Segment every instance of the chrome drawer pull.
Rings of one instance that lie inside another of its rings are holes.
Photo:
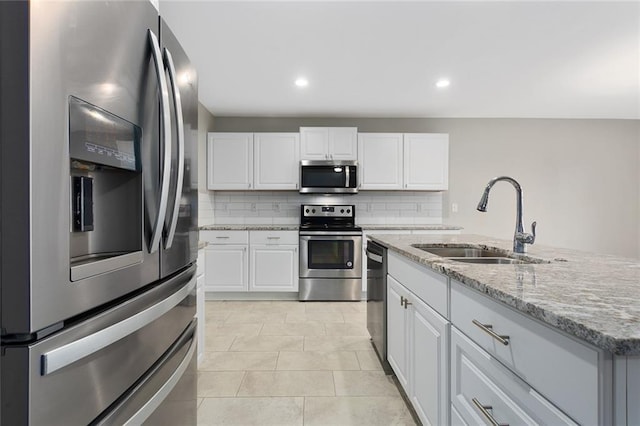
[[[231,237],[227,236],[217,236],[214,238],[219,239],[228,239]]]
[[[505,335],[499,335],[492,330],[492,325],[487,324],[483,324],[478,321],[474,319],[472,322],[475,325],[495,339],[497,340],[505,346],[509,344],[509,341],[510,337]]]
[[[487,406],[483,405],[479,402],[477,398],[473,398],[472,401],[474,404],[478,409],[487,419],[491,424],[493,426],[509,426],[508,424],[504,424],[498,423],[492,415],[488,410],[492,410],[492,406]]]

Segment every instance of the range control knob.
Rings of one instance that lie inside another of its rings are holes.
[[[340,212],[343,213],[344,213],[344,209],[341,209]]]
[[[314,209],[312,209],[312,213],[315,213],[317,211]]]
[[[305,211],[306,213],[310,213],[308,212],[311,210],[307,209]]]
[[[347,209],[347,213],[350,213],[351,212],[350,209]]]

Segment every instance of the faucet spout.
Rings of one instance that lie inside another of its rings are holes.
[[[526,248],[525,244],[533,244],[535,240],[535,221],[532,227],[532,234],[525,233],[523,223],[523,192],[519,183],[513,178],[506,176],[499,176],[490,180],[487,185],[477,206],[477,211],[486,212],[490,190],[496,182],[502,181],[506,181],[512,184],[516,191],[516,222],[514,236],[514,252],[519,253],[526,253]]]

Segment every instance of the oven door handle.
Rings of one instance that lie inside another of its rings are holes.
[[[382,264],[383,262],[383,258],[382,256],[372,252],[368,250],[366,250],[366,254],[367,258],[375,262]]]

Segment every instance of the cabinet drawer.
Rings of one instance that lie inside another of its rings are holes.
[[[600,424],[598,391],[600,385],[598,375],[599,356],[603,356],[599,352],[557,332],[457,282],[451,280],[451,316],[452,324],[499,361],[510,369],[580,423],[585,424]],[[491,329],[495,334],[508,337],[506,346],[473,321],[483,325],[492,325]]]
[[[257,244],[262,245],[298,245],[299,241],[299,235],[297,231],[250,231],[250,244],[255,245]]]
[[[472,342],[459,331],[452,326],[452,374],[451,379],[452,389],[451,398],[453,407],[464,421],[469,424],[491,424],[490,415],[497,423],[514,425],[527,424],[572,425],[576,423],[519,378],[503,366],[498,361]],[[481,407],[486,408],[484,414]]]
[[[408,289],[438,312],[443,317],[448,318],[448,281],[447,277],[432,271],[393,252],[389,251],[388,269],[388,273],[401,283]]]
[[[206,241],[210,244],[248,244],[249,238],[249,231],[234,231],[216,230],[214,231],[200,231],[200,240]]]

